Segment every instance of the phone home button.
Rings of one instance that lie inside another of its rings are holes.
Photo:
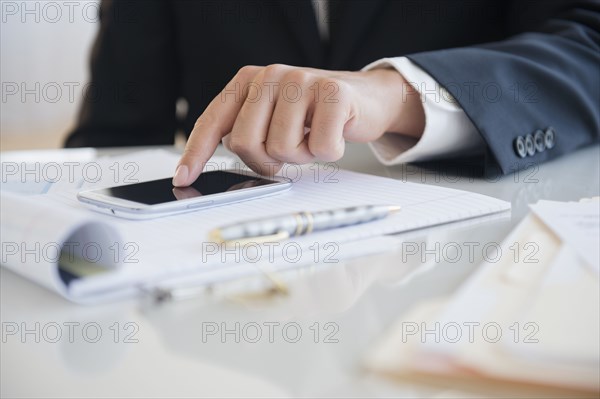
[[[208,202],[203,202],[191,204],[187,205],[186,209],[194,209],[206,207],[212,205],[214,201],[206,201]]]

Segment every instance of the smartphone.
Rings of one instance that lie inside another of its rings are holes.
[[[129,219],[146,219],[159,217],[259,198],[283,192],[291,188],[292,184],[291,180],[283,177],[266,178],[247,172],[225,170],[202,173],[194,183],[187,187],[173,187],[171,178],[78,192],[77,199],[96,210],[113,215]]]

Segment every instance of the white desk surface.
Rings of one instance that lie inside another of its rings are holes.
[[[465,397],[464,393],[446,388],[385,380],[364,371],[362,364],[364,353],[390,324],[418,302],[450,295],[477,267],[481,259],[477,253],[472,262],[465,256],[457,263],[441,261],[425,266],[413,259],[404,264],[397,256],[379,256],[331,266],[321,270],[306,270],[291,284],[289,296],[268,301],[237,301],[222,297],[196,299],[154,306],[147,301],[136,300],[91,307],[75,305],[1,268],[0,315],[3,327],[15,322],[22,328],[34,329],[37,322],[41,331],[39,344],[34,334],[1,337],[1,397],[189,397],[212,396],[296,397],[300,396],[387,397]],[[597,145],[529,170],[497,179],[476,179],[422,170],[412,165],[389,167],[380,165],[365,145],[349,145],[340,167],[373,174],[473,191],[512,202],[512,217],[498,221],[489,221],[469,226],[436,228],[411,238],[432,247],[437,243],[501,242],[509,230],[527,214],[527,205],[541,199],[566,201],[600,195],[600,153]],[[234,329],[240,323],[240,340],[231,334],[202,337],[202,329],[216,326]],[[91,342],[98,328],[102,335],[96,343],[87,342],[82,333],[82,326],[88,326],[86,337]],[[257,331],[255,322],[261,327],[262,337],[258,343],[251,342]],[[56,324],[61,327],[62,336],[53,344]],[[295,343],[291,342],[298,326],[303,336]],[[268,322],[273,322],[273,343],[269,342]],[[137,329],[131,343],[125,342],[133,327]],[[73,323],[73,342],[69,342],[69,322]],[[325,342],[327,334],[335,331],[333,340],[338,342]],[[283,337],[282,326],[287,326],[287,335]]]

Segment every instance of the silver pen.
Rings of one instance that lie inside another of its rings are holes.
[[[300,212],[261,219],[253,220],[221,227],[210,232],[209,237],[213,242],[229,244],[234,243],[240,244],[276,241],[320,231],[365,223],[381,219],[400,211],[400,206],[366,205],[313,212]]]

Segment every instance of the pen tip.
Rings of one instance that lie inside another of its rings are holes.
[[[400,206],[389,206],[388,209],[390,214],[394,214],[400,212],[401,208]]]

